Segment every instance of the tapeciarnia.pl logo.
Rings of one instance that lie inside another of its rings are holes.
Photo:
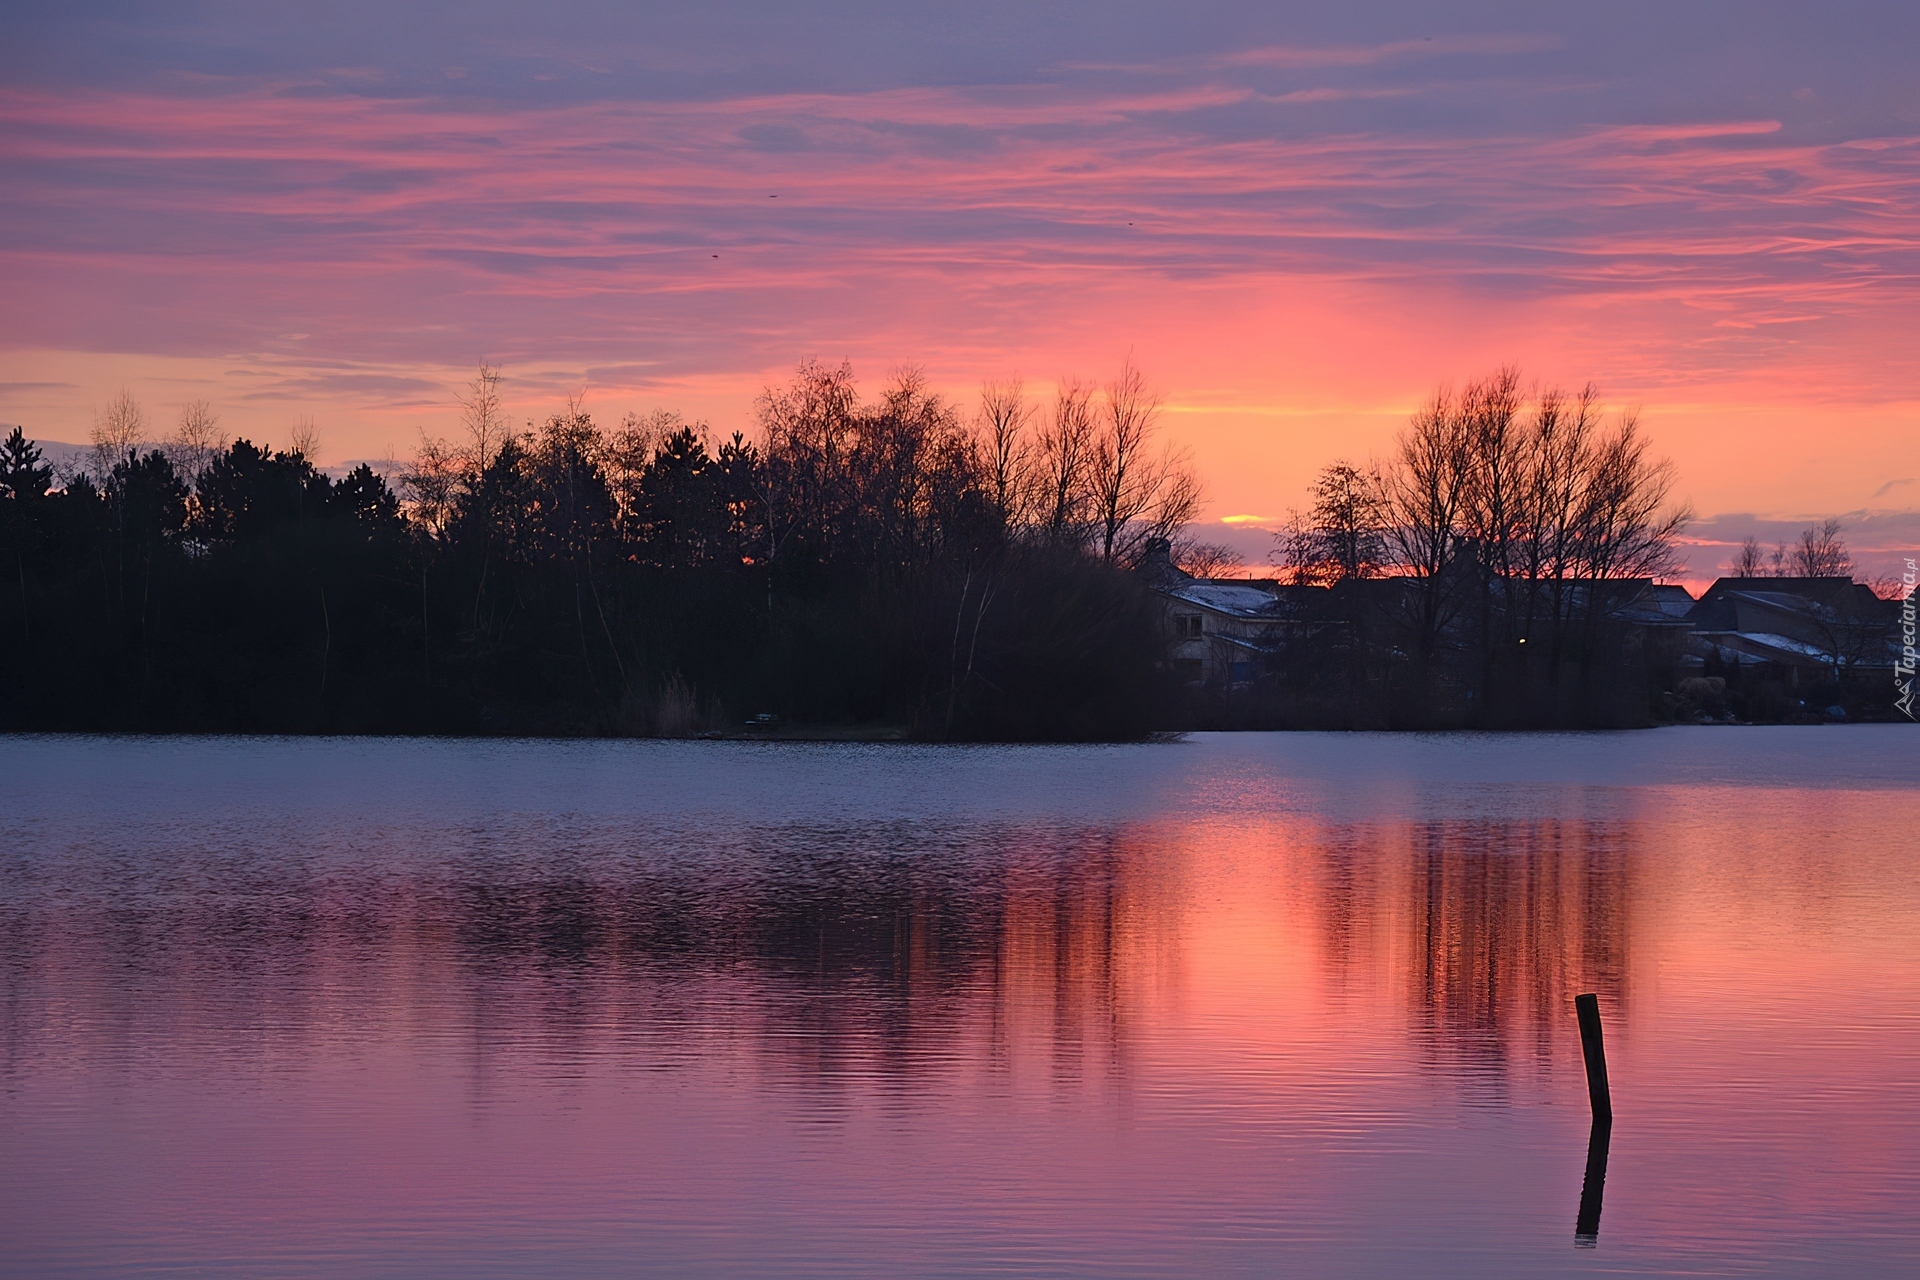
[[[1912,720],[1916,719],[1914,680],[1917,654],[1916,645],[1916,560],[1908,557],[1905,561],[1906,570],[1902,577],[1903,589],[1901,612],[1902,651],[1895,668],[1895,679],[1898,695],[1895,706]]]

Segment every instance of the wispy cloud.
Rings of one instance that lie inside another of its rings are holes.
[[[1268,45],[1247,49],[1134,62],[1067,61],[1060,64],[1062,70],[1120,72],[1132,75],[1182,75],[1233,68],[1269,68],[1290,70],[1369,67],[1421,59],[1479,55],[1502,56],[1542,52],[1560,47],[1562,39],[1554,34],[1517,34],[1468,35],[1441,35],[1371,44],[1321,45]]]
[[[919,69],[884,75],[865,27],[824,53],[804,22],[772,14],[727,46],[586,41],[619,15],[578,22],[563,4],[546,32],[421,46],[362,67],[363,41],[314,30],[311,51],[261,37],[243,59],[215,32],[148,76],[20,74],[0,96],[0,273],[0,413],[80,404],[87,391],[44,372],[50,351],[237,371],[235,399],[267,407],[306,397],[354,414],[419,409],[480,354],[508,362],[532,389],[588,378],[634,388],[725,388],[742,405],[765,375],[808,353],[929,361],[959,382],[1012,368],[1049,376],[1146,340],[1180,411],[1168,417],[1213,459],[1226,512],[1284,507],[1316,459],[1379,447],[1383,405],[1484,363],[1539,352],[1700,427],[1695,475],[1776,467],[1783,484],[1821,473],[1785,418],[1749,448],[1755,404],[1792,404],[1808,415],[1861,405],[1860,457],[1903,428],[1894,407],[1920,404],[1910,353],[1920,333],[1920,134],[1896,111],[1836,123],[1829,84],[1806,106],[1777,74],[1736,83],[1672,75],[1726,33],[1705,30],[1616,59],[1602,17],[1566,21],[1563,33],[1422,30],[1412,22],[1318,26],[1323,42],[1207,34],[1202,15],[1012,60],[998,43],[916,49]]]

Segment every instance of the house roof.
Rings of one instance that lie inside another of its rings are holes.
[[[1684,619],[1698,601],[1683,586],[1676,584],[1654,584],[1650,589],[1654,602],[1660,611],[1675,619]]]
[[[1658,584],[1638,579],[1641,584],[1638,591],[1629,599],[1609,612],[1611,617],[1643,626],[1659,627],[1663,626],[1682,627],[1689,625],[1688,618],[1697,603],[1684,587],[1676,584]],[[1630,586],[1635,580],[1625,580]]]
[[[1817,599],[1824,601],[1835,595],[1847,592],[1858,585],[1850,577],[1836,576],[1819,577],[1723,577],[1716,580],[1700,598],[1704,602],[1713,599],[1728,591],[1753,591],[1758,590],[1780,592]]]
[[[1711,631],[1694,633],[1689,648],[1703,659],[1710,650],[1717,649],[1723,661],[1733,657],[1801,667],[1831,667],[1839,664],[1839,656],[1831,649],[1818,644],[1770,632]],[[1890,641],[1885,649],[1861,654],[1851,665],[1857,669],[1873,670],[1893,666],[1899,658],[1898,650]]]
[[[1791,580],[1736,579],[1737,587],[1723,585],[1730,581],[1724,579],[1708,592],[1687,616],[1697,630],[1734,630],[1741,620],[1736,608],[1743,604],[1822,624],[1876,621],[1887,612],[1883,602],[1862,584],[1846,583],[1846,587],[1859,590],[1824,590],[1820,592],[1796,590],[1791,584],[1797,581],[1820,583],[1826,580]]]
[[[1748,600],[1812,617],[1829,618],[1834,616],[1833,610],[1816,600],[1790,592],[1762,590],[1727,592],[1731,598]]]
[[[1253,620],[1276,618],[1280,616],[1280,602],[1273,591],[1246,582],[1238,583],[1203,580],[1192,580],[1159,587],[1163,593],[1176,600],[1232,617]]]
[[[1880,600],[1868,586],[1843,576],[1804,578],[1720,578],[1711,585],[1688,616],[1696,628],[1711,630],[1732,630],[1737,624],[1734,609],[1737,597],[1771,608],[1784,608],[1803,617],[1831,618],[1837,613],[1864,620],[1890,614],[1886,602]]]
[[[1824,664],[1831,656],[1819,646],[1774,633],[1744,632],[1715,637],[1727,647],[1776,660],[1796,660]]]

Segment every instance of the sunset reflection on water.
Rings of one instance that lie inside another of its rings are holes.
[[[1806,1275],[1890,1265],[1920,1247],[1908,1210],[1920,1183],[1920,967],[1906,736],[1861,729],[1453,739],[1248,734],[1137,748],[939,750],[642,744],[10,740],[0,750],[22,787],[1,832],[0,1247],[13,1274],[140,1273],[190,1265],[213,1274],[1043,1273],[1582,1274],[1600,1267]],[[1617,1112],[1598,1248],[1572,1248],[1589,1120],[1572,996],[1600,994]]]

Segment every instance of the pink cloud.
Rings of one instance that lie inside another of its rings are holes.
[[[510,107],[469,100],[313,94],[304,83],[206,83],[196,94],[12,92],[0,95],[0,160],[12,176],[0,314],[6,378],[29,383],[43,352],[101,353],[247,373],[245,398],[315,399],[349,421],[412,415],[482,352],[549,392],[589,368],[622,370],[609,394],[702,386],[711,411],[738,413],[763,378],[807,354],[854,355],[876,375],[895,360],[921,359],[962,393],[974,377],[1016,369],[1043,377],[1140,348],[1178,402],[1225,511],[1263,510],[1292,500],[1315,456],[1373,450],[1423,386],[1513,357],[1608,389],[1706,432],[1676,440],[1690,460],[1777,485],[1812,442],[1769,422],[1766,448],[1788,460],[1747,460],[1737,424],[1757,401],[1868,414],[1877,423],[1920,401],[1909,354],[1920,315],[1920,137],[1814,142],[1766,118],[1489,133],[1293,130],[1287,112],[1345,96],[1446,94],[1444,85],[1313,85],[1271,94],[1233,78],[1248,67],[1292,67],[1285,53],[1257,50],[1195,63],[1121,92],[1100,80]],[[1308,401],[1339,410],[1332,436],[1281,439],[1259,409]],[[79,395],[0,390],[0,413],[78,413]],[[1423,58],[1427,51],[1383,44],[1353,58]],[[1893,426],[1878,425],[1854,442],[1871,451]]]

